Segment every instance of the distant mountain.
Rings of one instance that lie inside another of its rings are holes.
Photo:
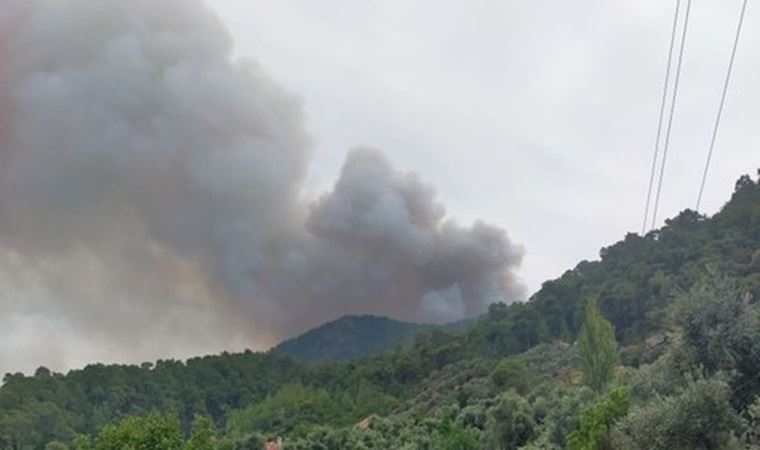
[[[441,326],[414,323],[395,320],[385,317],[369,315],[348,315],[322,325],[294,338],[284,341],[272,350],[276,353],[289,356],[302,361],[343,361],[376,355],[398,347],[411,345],[418,334],[438,328],[460,329],[465,327],[474,320],[467,320]]]

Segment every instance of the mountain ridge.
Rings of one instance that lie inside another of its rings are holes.
[[[273,353],[292,357],[297,360],[310,362],[325,361],[344,361],[373,356],[401,347],[407,347],[413,344],[415,338],[419,335],[436,329],[454,331],[465,328],[475,322],[477,318],[466,319],[442,325],[419,323],[370,314],[349,314],[327,322],[281,342],[271,349]]]

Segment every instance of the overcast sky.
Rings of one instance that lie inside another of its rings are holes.
[[[503,226],[527,250],[521,273],[531,292],[583,259],[596,258],[600,248],[641,227],[674,3],[661,0],[543,0],[527,2],[486,0],[456,2],[435,0],[407,1],[331,1],[209,0],[231,30],[237,55],[253,57],[276,79],[303,97],[308,129],[315,140],[315,153],[308,176],[317,191],[333,183],[347,149],[359,144],[381,148],[401,168],[418,171],[435,186],[449,213],[466,221],[480,217]],[[694,1],[687,43],[679,98],[662,194],[659,222],[687,207],[694,207],[741,3],[737,0]],[[760,12],[751,1],[703,203],[705,213],[713,213],[727,200],[740,173],[754,173],[760,164],[760,26]]]

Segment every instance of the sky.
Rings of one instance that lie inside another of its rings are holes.
[[[0,163],[0,306],[7,312],[1,316],[0,371],[33,371],[39,364],[61,371],[93,362],[134,362],[250,348],[261,351],[281,340],[344,314],[373,313],[408,320],[439,323],[479,314],[493,301],[525,301],[539,286],[631,232],[640,232],[651,163],[674,3],[651,0],[510,2],[482,0],[465,2],[208,0],[114,1],[106,7],[97,0],[7,0],[0,11]],[[685,208],[694,206],[742,0],[694,2],[657,226]],[[750,5],[704,198],[703,213],[712,214],[730,197],[735,179],[760,167],[760,29],[753,26],[759,13]]]
[[[308,179],[318,189],[331,184],[348,149],[359,144],[381,148],[399,166],[425,174],[453,214],[467,221],[481,216],[504,227],[527,250],[520,273],[531,291],[583,260],[597,258],[599,249],[641,229],[674,7],[674,1],[651,0],[581,1],[544,0],[532,2],[477,0],[465,2],[433,1],[266,1],[211,0],[210,5],[219,13],[231,31],[237,55],[253,57],[280,82],[303,97],[308,129],[317,144]],[[662,193],[658,225],[687,207],[694,208],[740,8],[741,0],[694,1],[685,51],[683,73]],[[754,26],[760,12],[750,4],[703,202],[703,213],[714,214],[729,197],[738,175],[755,172],[760,163],[760,29]]]

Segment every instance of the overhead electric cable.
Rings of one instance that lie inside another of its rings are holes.
[[[646,227],[649,214],[652,190],[656,171],[656,165],[658,158],[661,138],[662,134],[663,122],[666,105],[672,65],[673,53],[677,29],[681,0],[676,0],[675,9],[668,53],[666,69],[657,129],[652,163],[647,193],[645,210],[642,227],[642,235],[646,234]]]
[[[655,199],[651,225],[654,228],[656,221],[666,163],[672,129],[674,115],[677,98],[684,53],[687,34],[691,8],[692,0],[687,0],[687,4],[686,9],[680,45],[678,61],[676,71],[667,129],[666,130],[664,147],[663,152],[663,156]]]
[[[732,49],[729,63],[717,114],[715,122],[706,162],[700,185],[698,197],[696,205],[696,211],[698,212],[700,207],[709,168],[716,141],[717,136],[726,99],[731,77],[740,38],[745,16],[748,1],[744,0],[743,3]]]

